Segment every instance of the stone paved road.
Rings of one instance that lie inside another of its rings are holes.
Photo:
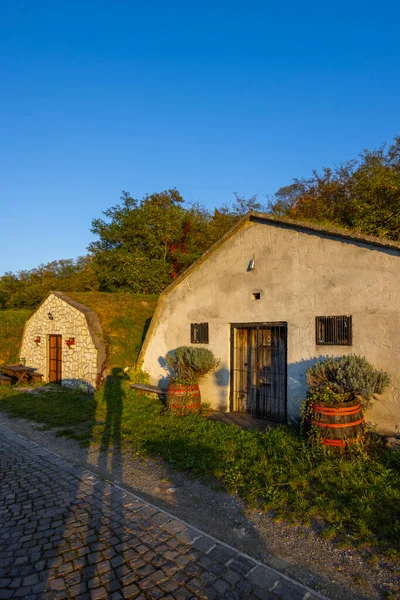
[[[92,600],[132,598],[139,600],[163,598],[173,600],[194,598],[259,599],[309,600],[324,599],[320,595],[229,547],[120,488],[103,480],[8,430],[0,427],[0,598],[53,599],[75,598]]]

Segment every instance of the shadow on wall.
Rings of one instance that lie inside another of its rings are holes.
[[[166,390],[170,379],[172,375],[172,373],[169,367],[166,359],[165,356],[161,356],[157,359],[161,367],[165,372],[165,375],[160,377],[158,381],[158,385],[162,390]]]
[[[308,368],[314,365],[319,361],[328,359],[331,355],[325,355],[301,360],[287,365],[287,403],[288,421],[294,423],[300,421],[300,411],[302,402],[306,398],[307,390],[306,372]],[[210,399],[211,391],[208,392],[209,399],[213,407],[225,412],[228,408],[228,403],[230,383],[230,371],[227,366],[223,366],[212,374],[212,381],[208,380],[213,387],[213,393],[214,397]],[[165,357],[161,355],[158,359],[159,364],[165,372],[165,376],[161,376],[158,381],[158,386],[162,389],[166,389],[169,381],[172,374],[169,368]],[[217,395],[217,403],[215,400]]]
[[[328,355],[323,357],[320,356],[307,359],[303,359],[297,362],[288,364],[287,369],[287,410],[289,423],[297,422],[300,421],[300,411],[302,402],[306,399],[307,391],[308,387],[306,377],[307,369],[316,364],[320,360],[328,359]]]
[[[223,411],[228,410],[229,387],[230,377],[230,372],[227,367],[223,366],[214,372],[213,376],[214,382],[218,387],[218,392],[217,392],[219,399],[218,406],[218,410]]]
[[[209,377],[205,378],[204,383],[204,387],[207,388],[207,380],[209,383],[212,376],[214,385],[218,386],[218,406],[214,405],[217,403],[212,402],[214,408],[219,410],[226,411],[228,407],[229,384],[230,376],[230,370],[226,367],[220,367]],[[165,376],[161,376],[158,380],[158,385],[161,389],[166,390],[169,382],[173,374],[164,355],[158,358],[158,363],[165,372]],[[200,390],[202,385],[200,381]],[[204,401],[208,401],[206,397]]]

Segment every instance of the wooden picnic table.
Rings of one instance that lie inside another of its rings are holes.
[[[16,378],[17,380],[14,387],[15,387],[24,383],[30,383],[33,381],[41,381],[42,377],[42,374],[36,373],[37,369],[19,364],[14,365],[6,365],[1,367],[1,369],[5,375]]]

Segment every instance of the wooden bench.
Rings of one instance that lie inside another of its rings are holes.
[[[130,387],[142,393],[154,393],[160,396],[164,397],[166,394],[166,390],[163,390],[159,387],[147,384],[141,384],[137,383],[135,384],[131,384]]]
[[[42,382],[43,376],[43,374],[37,373],[35,372],[30,375],[30,381],[33,383],[38,383]]]
[[[12,379],[11,377],[3,375],[0,374],[0,385],[5,385],[10,386]]]

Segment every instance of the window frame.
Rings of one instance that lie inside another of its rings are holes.
[[[207,321],[202,323],[191,323],[190,328],[190,338],[192,344],[209,344],[209,325]]]
[[[315,337],[317,346],[353,346],[352,315],[340,315],[336,316],[315,316]]]

